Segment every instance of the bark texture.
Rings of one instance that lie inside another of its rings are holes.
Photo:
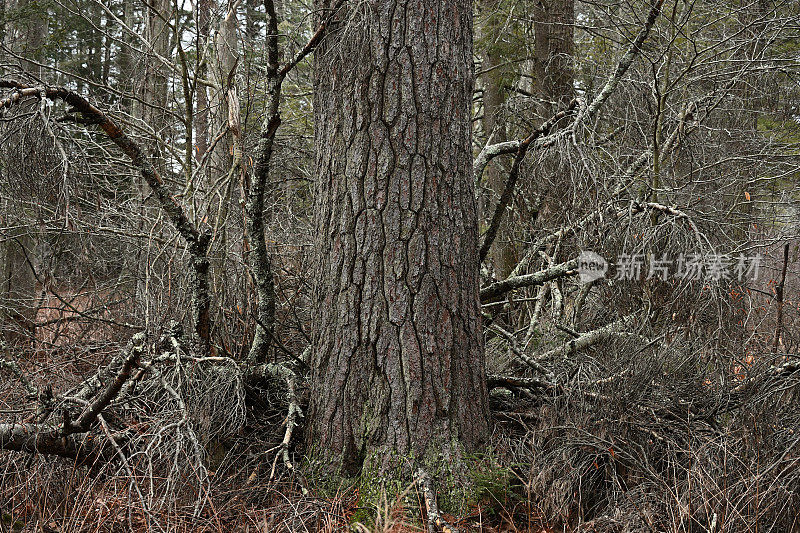
[[[336,26],[317,49],[315,90],[317,170],[316,218],[318,261],[314,342],[310,445],[345,473],[356,473],[363,467],[386,469],[399,458],[412,455],[419,460],[478,449],[487,439],[488,410],[479,301],[477,221],[470,148],[473,77],[471,2],[465,0],[382,0],[374,2],[347,2]],[[327,0],[316,0],[322,14],[330,5]]]

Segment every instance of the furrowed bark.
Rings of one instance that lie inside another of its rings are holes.
[[[389,0],[368,4],[347,1],[344,19],[357,20],[325,38],[316,56],[315,100],[317,159],[316,230],[317,262],[310,427],[308,441],[323,461],[351,476],[363,469],[386,471],[412,455],[417,461],[479,450],[487,440],[488,410],[478,293],[478,231],[470,149],[473,72],[471,3],[461,0]],[[315,6],[323,13],[331,3],[318,0]]]

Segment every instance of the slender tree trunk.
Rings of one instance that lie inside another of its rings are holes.
[[[265,197],[270,178],[271,167],[275,136],[281,122],[280,111],[282,77],[279,73],[279,62],[280,52],[278,32],[280,17],[276,3],[271,0],[265,0],[267,19],[266,23],[267,65],[267,113],[260,135],[253,167],[252,179],[245,179],[246,205],[246,234],[249,247],[248,258],[257,295],[256,324],[248,359],[252,363],[263,363],[268,356],[274,333],[275,291],[271,260],[266,244],[265,229]]]
[[[535,45],[533,81],[534,93],[539,99],[537,110],[541,120],[545,120],[566,107],[574,96],[574,76],[573,67],[575,14],[574,9],[574,0],[536,0],[534,7],[534,33]],[[563,205],[569,205],[572,188],[569,166],[557,157],[549,157],[544,173],[556,177],[550,188],[538,184],[538,193],[543,195],[538,218],[543,221],[560,220],[564,210]]]
[[[168,114],[166,110],[168,94],[168,76],[165,65],[155,57],[149,57],[146,62],[145,85],[145,111],[142,115],[143,120],[149,125],[155,129],[157,135],[168,138]],[[169,57],[171,49],[171,30],[167,22],[171,17],[171,5],[169,0],[149,0],[146,12],[146,37],[152,48],[154,53],[164,57]],[[160,151],[157,146],[152,147],[156,152]]]
[[[212,92],[211,105],[214,110],[212,123],[214,131],[219,131],[228,124],[230,107],[228,100],[228,94],[230,90],[235,90],[235,71],[238,53],[237,39],[238,23],[236,15],[231,9],[235,8],[236,2],[230,1],[225,4],[224,12],[215,36],[213,61],[211,63],[211,74],[221,90]],[[213,183],[218,177],[226,175],[230,168],[233,157],[232,150],[232,135],[226,135],[217,145],[210,155],[209,182]]]
[[[28,72],[36,76],[41,76],[41,67],[37,64],[45,58],[44,46],[46,42],[48,33],[48,13],[46,3],[31,0],[17,0],[16,8],[23,11],[29,11],[30,15],[19,22],[20,26],[18,36],[11,45],[24,57],[34,61],[22,61],[23,68]]]
[[[207,78],[209,54],[209,43],[211,12],[211,0],[200,0],[196,3],[198,32],[198,57],[199,63],[197,68],[198,78]],[[198,82],[195,90],[197,99],[195,124],[196,154],[198,160],[203,157],[208,148],[209,124],[209,106],[206,86]]]
[[[574,76],[572,64],[574,51],[574,0],[540,0],[535,3],[534,14],[535,51],[534,74],[539,95],[542,99],[542,113],[546,118],[554,113],[556,109],[565,107],[572,98],[574,90]]]
[[[503,59],[495,42],[489,42],[483,54],[482,70],[486,73],[482,76],[483,94],[483,126],[487,137],[491,135],[493,144],[507,141],[505,120],[501,117],[506,97],[506,83],[510,83],[508,68],[503,67]],[[516,264],[516,256],[514,248],[510,213],[504,219],[499,229],[489,257],[497,278],[504,279],[508,277]],[[495,206],[503,193],[508,173],[500,164],[501,160],[497,159],[486,170],[487,187],[491,192],[491,198],[487,205],[485,216],[491,217]],[[487,39],[502,40],[502,17],[497,12],[499,2],[495,0],[486,0],[483,7],[488,11],[486,21],[481,31]]]
[[[222,132],[227,128],[227,132],[211,150],[208,155],[209,165],[204,190],[209,192],[213,185],[222,180],[221,197],[218,201],[214,225],[214,239],[210,251],[213,291],[218,302],[226,302],[226,268],[228,253],[227,227],[232,195],[240,173],[238,172],[242,158],[242,133],[239,121],[240,110],[237,89],[236,77],[239,61],[237,3],[231,0],[227,2],[214,39],[214,58],[210,70],[220,90],[211,92],[212,122],[212,132]],[[216,198],[207,200],[217,202]]]
[[[4,216],[0,221],[6,230],[0,237],[0,333],[0,339],[12,344],[17,341],[32,340],[26,336],[32,334],[36,310],[35,292],[36,288],[36,281],[32,266],[35,259],[35,241],[30,230],[19,222]]]
[[[9,342],[32,340],[36,311],[36,281],[34,269],[41,261],[38,252],[41,236],[39,232],[27,226],[26,221],[17,215],[30,209],[16,204],[13,198],[3,200],[0,225],[4,230],[0,235],[0,339]],[[21,60],[21,66],[27,73],[39,77],[42,73],[38,63],[43,60],[48,28],[48,17],[46,5],[37,5],[33,0],[6,1],[9,9],[30,10],[30,15],[8,25],[7,32],[0,44],[4,44],[30,60]],[[35,112],[35,107],[31,106],[28,112]]]
[[[168,116],[165,110],[168,96],[168,80],[165,67],[155,55],[169,58],[170,52],[169,25],[164,21],[170,19],[170,0],[148,0],[142,8],[144,35],[154,53],[137,59],[142,63],[142,72],[135,72],[137,60],[128,65],[130,72],[121,74],[131,76],[138,74],[142,76],[141,91],[141,99],[133,99],[131,109],[132,115],[154,130],[156,136],[163,139],[168,130]],[[149,289],[151,273],[154,265],[150,263],[152,242],[139,241],[140,250],[135,264],[136,300],[140,307],[144,324],[149,327],[152,316],[151,307],[152,302]],[[160,144],[157,139],[150,138],[142,146],[160,175],[165,175],[165,165],[162,157]],[[149,209],[146,200],[151,193],[146,183],[138,182],[138,192],[140,207],[140,215],[137,221],[137,233],[144,233]],[[134,28],[133,22],[135,17],[136,5],[133,0],[126,4],[126,16],[130,15],[129,27]],[[131,40],[135,48],[135,36]],[[133,53],[129,59],[134,59]]]
[[[464,0],[382,0],[370,3],[346,2],[348,26],[331,33],[316,52],[315,108],[317,158],[316,230],[318,258],[316,284],[310,442],[320,455],[347,474],[357,473],[362,468],[384,470],[413,455],[418,462],[458,457],[463,450],[475,451],[487,441],[488,408],[478,291],[478,241],[470,143],[473,78],[471,2]],[[316,0],[317,9],[328,10],[330,1]]]

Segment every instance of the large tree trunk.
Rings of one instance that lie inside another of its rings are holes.
[[[478,290],[478,240],[470,145],[473,78],[471,2],[465,0],[382,0],[368,4],[347,1],[347,27],[336,28],[316,52],[315,104],[317,159],[316,219],[318,267],[313,335],[314,348],[310,443],[319,454],[348,475],[365,468],[385,470],[411,455],[418,461],[435,461],[478,449],[487,439],[488,408]],[[328,9],[329,0],[317,0],[316,8]]]

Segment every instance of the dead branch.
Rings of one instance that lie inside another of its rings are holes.
[[[583,118],[589,121],[614,91],[624,75],[630,67],[637,55],[641,52],[641,48],[655,23],[661,11],[665,0],[657,0],[651,9],[644,25],[641,29],[633,42],[619,62],[612,77],[608,79],[605,85],[589,105]]]
[[[188,217],[185,211],[170,191],[156,168],[149,160],[139,145],[131,139],[111,117],[93,105],[84,97],[63,87],[38,86],[33,87],[11,79],[0,79],[0,88],[12,90],[10,95],[0,100],[0,111],[11,107],[28,98],[46,98],[52,101],[60,100],[71,106],[67,113],[74,117],[77,112],[82,123],[97,125],[108,137],[135,165],[157,199],[159,204],[185,242],[191,256],[190,262],[194,276],[192,283],[193,295],[193,303],[192,308],[195,330],[205,349],[209,347],[210,339],[209,309],[210,303],[208,280],[209,264],[207,254],[211,236],[206,232],[202,232]]]
[[[293,471],[293,465],[290,460],[289,449],[294,428],[298,425],[298,419],[303,416],[296,393],[297,377],[295,373],[290,371],[285,373],[285,378],[287,386],[287,391],[288,411],[286,419],[286,427],[283,440],[280,445],[281,455],[283,459],[284,466],[288,472]],[[274,480],[277,462],[279,456],[277,453],[271,469],[270,479]]]
[[[417,481],[423,493],[427,515],[428,529],[429,533],[434,533],[438,530],[444,533],[458,533],[457,529],[443,519],[439,511],[436,499],[436,495],[432,483],[431,478],[423,468],[419,468],[417,472]]]
[[[27,453],[53,455],[75,459],[80,464],[92,464],[100,458],[108,459],[109,453],[88,433],[98,416],[117,396],[123,385],[131,375],[132,369],[137,365],[144,347],[144,334],[138,334],[132,340],[131,347],[120,369],[113,380],[90,402],[77,420],[73,422],[66,412],[60,425],[22,423],[0,424],[0,449],[14,451],[22,451]]]
[[[551,381],[538,378],[527,377],[507,376],[495,374],[489,374],[487,377],[487,385],[490,390],[498,387],[509,388],[518,388],[537,389],[552,390],[556,388],[556,384]]]
[[[618,63],[613,75],[607,81],[601,90],[588,106],[583,104],[571,128],[562,130],[563,134],[571,134],[580,123],[591,120],[600,108],[614,91],[640,51],[642,46],[659,16],[664,0],[658,0],[652,8],[644,25],[633,42]],[[509,141],[485,146],[474,161],[474,175],[477,183],[484,170],[490,160],[500,155],[517,152],[518,155],[525,141]],[[538,135],[537,148],[544,148],[554,145],[556,140],[554,136]],[[571,109],[578,105],[579,100],[574,100],[570,105]],[[482,252],[481,259],[487,255]],[[511,181],[511,175],[506,185]],[[527,146],[523,149],[527,151]]]
[[[496,282],[480,290],[480,296],[482,304],[489,302],[494,298],[512,290],[532,286],[541,285],[549,281],[563,277],[577,274],[577,259],[573,259],[546,269],[530,274],[509,277],[505,280]]]
[[[494,324],[489,327],[494,331],[498,333],[507,340],[512,351],[517,357],[527,365],[544,376],[550,381],[554,381],[555,379],[553,372],[542,365],[523,351],[518,345],[513,335],[513,334]]]
[[[531,144],[537,139],[548,134],[556,124],[560,120],[572,112],[577,104],[577,100],[572,100],[568,106],[554,115],[522,141],[519,142],[514,160],[502,194],[499,202],[495,209],[490,225],[484,236],[480,249],[480,261],[484,260],[495,238],[503,217],[511,202],[522,162]]]
[[[562,356],[582,350],[604,341],[612,336],[620,330],[632,324],[635,316],[634,314],[630,314],[606,325],[597,329],[584,333],[561,346],[548,351],[536,357],[537,361],[550,361]]]
[[[283,364],[270,363],[248,367],[246,377],[252,379],[266,376],[283,380],[287,387],[287,406],[286,427],[283,439],[279,447],[279,452],[274,458],[269,478],[274,480],[278,458],[281,457],[287,471],[292,471],[294,467],[290,459],[289,450],[294,429],[299,425],[299,419],[304,417],[297,394],[297,387],[300,377],[290,368]],[[256,472],[250,478],[254,479]]]

